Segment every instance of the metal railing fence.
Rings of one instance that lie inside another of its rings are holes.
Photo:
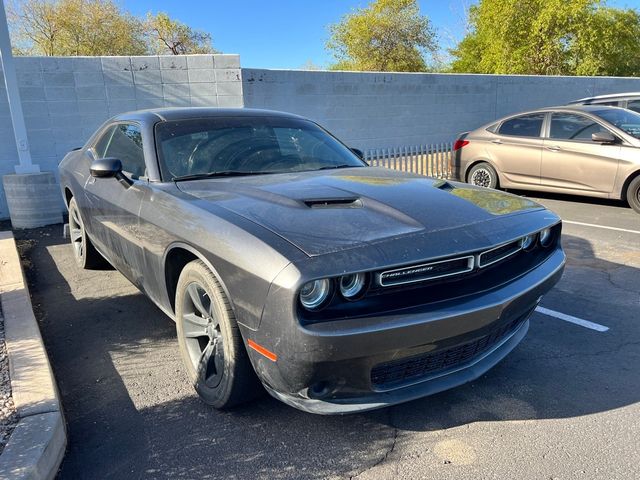
[[[371,149],[364,152],[364,159],[372,166],[379,166],[436,178],[446,179],[451,177],[452,143],[437,143],[406,147],[402,147],[378,149]]]

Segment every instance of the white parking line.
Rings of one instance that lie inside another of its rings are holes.
[[[600,332],[605,332],[609,330],[609,327],[585,320],[569,315],[539,306],[536,308],[536,312],[563,320],[586,328]]]
[[[599,225],[580,222],[575,221],[563,220],[563,224],[571,224],[598,228],[623,232],[636,234],[640,234],[640,231],[621,228],[615,227],[605,226]]]

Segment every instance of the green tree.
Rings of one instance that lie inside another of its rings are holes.
[[[216,53],[211,44],[210,34],[192,29],[188,26],[170,18],[166,13],[148,14],[145,21],[120,8],[115,0],[17,0],[9,5],[8,12],[14,53],[22,55],[71,56],[170,54]]]
[[[171,19],[166,13],[161,13],[154,15],[148,13],[145,25],[145,30],[148,37],[151,51],[157,54],[171,54],[175,55],[188,54],[217,53],[212,45],[211,34],[201,31],[195,30],[184,24],[176,20]]]
[[[375,0],[365,8],[360,8],[342,18],[340,22],[329,26],[330,36],[327,47],[332,52],[336,62],[330,68],[340,70],[379,71],[426,71],[428,67],[426,58],[437,50],[436,37],[428,18],[420,14],[419,7],[416,0]]]
[[[598,0],[482,0],[469,8],[470,33],[450,52],[454,58],[451,70],[455,72],[513,74],[566,75],[637,75],[640,71],[640,17],[637,11],[630,9],[624,10],[606,7]]]
[[[100,55],[136,55],[145,54],[147,50],[140,21],[124,11],[112,0],[59,0],[55,1],[37,0],[26,0],[11,5],[9,11],[12,34],[16,52],[29,55],[53,55],[70,56],[85,55],[89,56]]]

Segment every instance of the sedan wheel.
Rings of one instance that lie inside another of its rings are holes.
[[[498,184],[498,175],[494,168],[489,164],[485,162],[481,162],[476,165],[469,171],[468,178],[468,183],[477,186],[488,188],[497,188]]]
[[[75,198],[71,198],[68,208],[69,212],[69,232],[75,260],[78,266],[84,269],[89,269],[97,267],[104,263],[102,256],[97,251],[87,235]]]
[[[640,213],[640,176],[638,176],[633,180],[632,180],[627,189],[627,200],[629,204],[636,212]]]
[[[178,282],[176,294],[176,319],[177,335],[183,362],[190,380],[203,401],[217,408],[228,408],[252,399],[260,392],[259,384],[249,360],[233,311],[217,279],[202,261],[197,260],[191,262],[184,267]]]

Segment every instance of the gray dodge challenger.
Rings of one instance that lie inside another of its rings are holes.
[[[350,149],[317,124],[296,115],[249,109],[169,108],[125,113],[106,122],[83,147],[66,154],[59,167],[62,190],[69,212],[70,239],[78,266],[93,269],[106,259],[176,322],[178,344],[186,372],[203,401],[217,408],[227,408],[254,399],[264,389],[283,402],[308,412],[331,414],[370,410],[426,396],[474,380],[506,356],[526,336],[530,316],[545,293],[561,278],[566,258],[560,244],[561,222],[555,214],[527,199],[489,189],[367,166],[356,149]]]

